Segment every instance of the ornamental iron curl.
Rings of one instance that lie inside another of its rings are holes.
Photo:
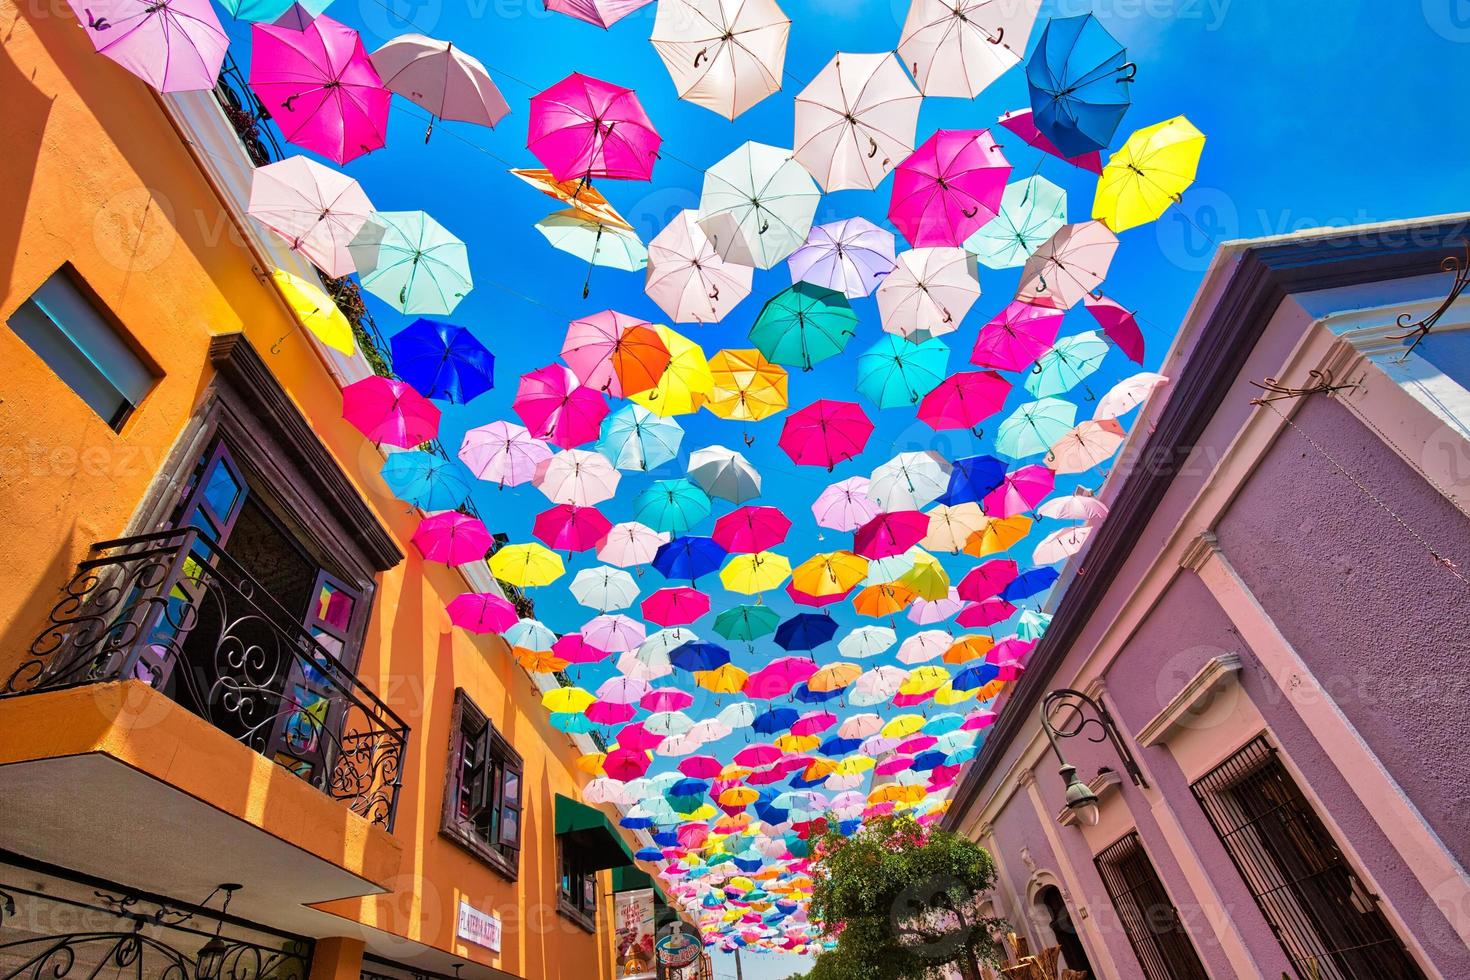
[[[1060,750],[1058,740],[1081,736],[1091,743],[1109,742],[1123,764],[1125,770],[1135,785],[1145,788],[1149,785],[1131,753],[1122,739],[1116,723],[1103,703],[1075,689],[1061,688],[1047,693],[1042,699],[1040,711],[1041,723],[1057,761],[1066,767],[1067,763]]]
[[[1445,298],[1436,309],[1418,321],[1411,322],[1411,313],[1401,314],[1396,320],[1397,326],[1406,331],[1402,334],[1390,335],[1390,339],[1399,340],[1414,338],[1398,360],[1403,361],[1410,355],[1470,285],[1470,238],[1462,241],[1463,255],[1448,255],[1441,262],[1440,266],[1443,271],[1452,275],[1452,286]]]

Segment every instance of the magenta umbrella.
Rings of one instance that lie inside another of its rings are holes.
[[[710,599],[704,592],[686,586],[660,588],[646,598],[639,606],[644,618],[663,627],[674,627],[691,624],[710,611]]]
[[[1045,466],[1032,464],[1021,467],[1006,474],[998,487],[985,496],[982,507],[988,516],[996,518],[1007,518],[1032,510],[1054,490],[1055,472]]]
[[[545,439],[563,448],[573,448],[598,439],[602,421],[609,411],[607,402],[599,391],[580,384],[572,370],[564,366],[552,364],[522,375],[512,408],[535,437]]]
[[[595,508],[560,504],[537,515],[533,523],[533,534],[550,548],[572,552],[588,550],[592,548],[610,532],[612,524]]]
[[[970,570],[958,584],[957,590],[961,598],[971,602],[980,602],[995,596],[1009,585],[1019,574],[1019,567],[1015,561],[1008,559],[992,559]]]
[[[816,608],[820,608],[840,603],[846,600],[851,593],[851,588],[845,592],[822,596],[818,596],[807,593],[795,588],[789,580],[784,589],[795,604]]]
[[[518,622],[518,616],[512,603],[501,596],[493,593],[464,593],[451,600],[447,607],[452,624],[475,633],[504,633]]]
[[[787,416],[779,442],[780,446],[794,462],[800,465],[824,466],[830,470],[838,463],[861,454],[875,427],[860,406],[852,402],[821,399]]]
[[[898,511],[887,513],[880,513],[854,533],[854,552],[870,559],[879,559],[902,554],[922,540],[928,532],[929,516],[921,511]]]
[[[1023,370],[1054,344],[1064,316],[1063,311],[1013,300],[980,330],[970,358],[972,364],[1009,371]]]
[[[317,16],[301,30],[265,24],[254,24],[249,87],[258,95],[287,140],[342,164],[385,145],[391,95],[371,62],[357,32],[327,16]]]
[[[372,442],[403,448],[412,448],[437,437],[441,415],[440,409],[404,381],[373,375],[342,388],[342,416]]]
[[[771,661],[765,666],[749,675],[742,689],[743,693],[752,698],[767,700],[788,694],[792,688],[810,678],[819,668],[816,662],[805,658],[786,656]]]
[[[1117,344],[1124,354],[1136,363],[1142,364],[1144,360],[1145,343],[1134,313],[1109,298],[1091,292],[1083,298],[1084,305],[1098,323],[1107,337]]]
[[[598,662],[610,656],[610,652],[598,649],[587,643],[579,633],[569,633],[559,638],[552,646],[553,655],[572,664],[584,664]]]
[[[937,246],[958,247],[978,229],[997,215],[1011,167],[987,130],[938,130],[896,168],[888,217],[914,247]]]
[[[559,181],[597,179],[650,180],[661,139],[632,90],[577,73],[573,74],[531,98],[528,147]]]
[[[966,628],[985,628],[1008,619],[1016,611],[1016,607],[1007,601],[995,596],[976,602],[968,602],[956,617],[956,623]]]
[[[784,541],[792,525],[792,521],[775,506],[744,506],[717,519],[712,538],[729,553],[744,553],[751,554],[772,548]]]
[[[693,695],[679,688],[653,688],[640,699],[639,704],[643,709],[652,712],[681,711],[693,704],[694,700]]]
[[[606,310],[570,321],[561,352],[562,358],[584,385],[606,392],[613,398],[623,398],[649,390],[657,385],[669,364],[670,354],[667,345],[647,321],[612,310]]]
[[[427,560],[454,566],[484,560],[494,540],[480,520],[458,512],[448,511],[424,517],[411,539]]]
[[[629,14],[654,1],[652,0],[545,0],[545,10],[559,12],[602,28],[608,28]]]
[[[208,0],[68,0],[96,50],[162,93],[211,90],[214,86],[229,42]]]
[[[993,371],[966,371],[950,375],[922,399],[918,411],[918,418],[937,431],[974,428],[1002,408],[1011,387],[1009,382]]]

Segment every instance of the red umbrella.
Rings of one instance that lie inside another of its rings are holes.
[[[372,442],[403,448],[412,448],[437,437],[441,415],[439,408],[404,381],[374,375],[348,385],[342,389],[343,404],[342,416]]]
[[[956,373],[948,377],[924,397],[919,406],[918,417],[936,431],[955,429],[972,429],[1002,408],[1011,387],[1009,382],[993,371],[969,371]]]
[[[800,465],[824,466],[830,470],[838,463],[861,454],[875,427],[860,406],[852,402],[821,399],[787,416],[779,442],[780,446],[794,462]]]
[[[997,215],[1011,167],[998,145],[986,130],[938,130],[895,169],[889,217],[914,247],[941,246],[959,247],[978,229]]]
[[[538,514],[533,523],[533,535],[552,549],[570,551],[582,551],[591,549],[611,531],[611,522],[595,508],[562,504]]]
[[[644,618],[663,627],[673,627],[691,624],[709,612],[710,598],[703,592],[686,586],[660,588],[643,601],[640,607]]]
[[[888,513],[880,513],[854,533],[854,551],[867,558],[878,559],[902,554],[922,540],[928,532],[929,516],[921,511],[899,511]]]
[[[1102,328],[1105,335],[1115,342],[1125,355],[1135,362],[1143,364],[1145,348],[1144,339],[1136,321],[1135,314],[1109,298],[1090,293],[1083,301],[1085,306]]]
[[[1064,311],[1014,300],[981,329],[970,358],[972,364],[1009,371],[1021,371],[1054,344],[1064,317]]]
[[[595,440],[599,437],[601,423],[610,410],[600,391],[582,385],[570,369],[561,365],[549,365],[522,375],[512,407],[534,437],[547,440],[563,448],[573,448]]]
[[[994,559],[976,567],[966,574],[956,588],[962,598],[972,602],[979,602],[997,595],[1019,575],[1019,567],[1015,561],[1008,559]]]
[[[632,90],[575,72],[531,99],[528,148],[545,164],[557,181],[597,179],[649,180],[662,141]]]
[[[715,524],[713,535],[714,540],[729,553],[746,553],[751,554],[772,548],[784,541],[793,523],[778,508],[770,506],[744,506],[718,519]]]

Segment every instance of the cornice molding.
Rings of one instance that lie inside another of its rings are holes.
[[[1189,717],[1203,714],[1230,683],[1235,681],[1242,666],[1240,654],[1228,653],[1211,658],[1192,676],[1159,713],[1142,727],[1137,736],[1138,745],[1148,747],[1166,742],[1175,731],[1184,726]]]

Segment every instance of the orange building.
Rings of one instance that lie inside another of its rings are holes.
[[[271,279],[276,268],[313,280],[312,269],[244,217],[250,177],[265,148],[236,134],[223,91],[161,97],[94,51],[65,5],[4,3],[0,63],[0,671],[0,977],[18,967],[97,964],[182,980],[278,978],[612,978],[612,867],[631,862],[606,816],[575,801],[585,776],[574,764],[594,743],[553,730],[539,699],[557,681],[521,670],[502,640],[452,629],[444,607],[457,593],[497,589],[484,564],[458,569],[425,562],[409,540],[421,516],[392,497],[378,475],[384,454],[340,419],[340,386],[372,373],[366,356],[334,353],[301,328]]]

